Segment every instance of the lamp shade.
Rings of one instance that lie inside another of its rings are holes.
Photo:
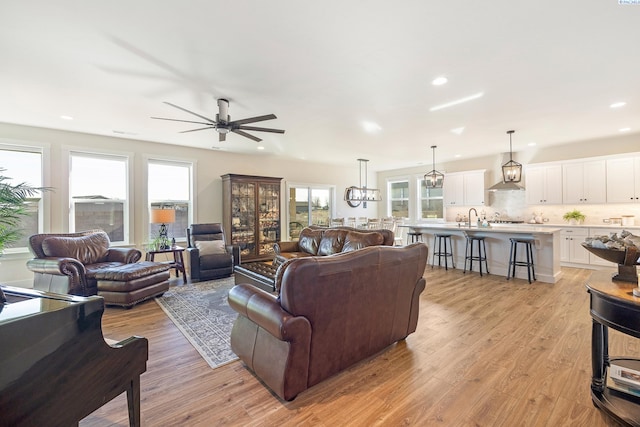
[[[160,224],[175,223],[175,209],[151,209],[151,218],[150,222],[154,224]]]

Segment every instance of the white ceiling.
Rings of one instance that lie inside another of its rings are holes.
[[[436,162],[509,151],[506,131],[514,128],[513,151],[525,150],[532,141],[539,147],[620,134],[619,129],[628,126],[633,134],[640,131],[640,5],[619,5],[617,0],[365,1],[325,1],[101,0],[2,0],[0,7],[0,122],[30,125],[204,148],[220,147],[231,152],[284,156],[357,166],[356,158],[368,158],[370,171],[431,164],[431,145],[437,145]],[[164,104],[165,100],[214,119],[217,110],[216,98],[229,98],[232,120],[273,113],[279,118],[254,125],[287,130],[284,135],[252,132],[263,139],[264,151],[256,151],[257,143],[232,133],[222,144],[213,130],[180,134],[199,125],[151,120],[151,116],[193,120],[192,116]],[[482,98],[438,111],[430,111],[431,107],[481,92]],[[362,121],[377,122],[383,129],[374,134],[363,131]],[[450,82],[437,88],[430,82],[443,74]],[[625,101],[628,105],[617,109],[608,108],[612,102]],[[464,125],[465,130],[459,137],[450,130]]]

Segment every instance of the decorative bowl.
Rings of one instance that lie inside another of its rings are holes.
[[[629,247],[624,250],[599,248],[589,246],[585,243],[582,243],[582,246],[591,253],[607,261],[618,264],[618,274],[611,278],[615,281],[621,281],[634,283],[638,283],[637,269],[635,265],[640,265],[639,252],[635,247]]]

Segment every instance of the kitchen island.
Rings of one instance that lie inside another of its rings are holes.
[[[534,254],[535,270],[537,281],[548,283],[555,283],[561,278],[560,257],[560,228],[544,226],[535,226],[527,224],[492,224],[488,227],[468,226],[456,223],[418,223],[402,225],[412,231],[423,234],[424,243],[430,247],[428,264],[432,262],[434,233],[447,233],[452,235],[453,252],[456,268],[463,269],[466,243],[466,238],[465,234],[485,236],[488,266],[490,274],[507,277],[510,251],[510,237],[532,237],[534,241]],[[526,279],[527,274],[525,268],[516,268],[516,277]],[[523,260],[524,250],[518,250],[518,260]],[[478,267],[476,262],[473,267]]]

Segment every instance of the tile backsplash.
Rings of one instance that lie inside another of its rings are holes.
[[[574,209],[580,210],[586,217],[584,224],[589,225],[604,225],[603,219],[618,218],[624,215],[635,215],[635,225],[640,225],[640,203],[620,204],[587,204],[565,205],[527,205],[525,195],[525,191],[507,191],[489,192],[489,206],[470,206],[458,208],[446,207],[446,221],[455,221],[456,215],[467,215],[470,207],[474,207],[480,213],[484,211],[488,219],[492,219],[495,213],[499,211],[501,219],[520,220],[527,222],[536,214],[541,213],[543,218],[548,219],[548,223],[555,224],[566,224],[562,217],[565,213]]]

